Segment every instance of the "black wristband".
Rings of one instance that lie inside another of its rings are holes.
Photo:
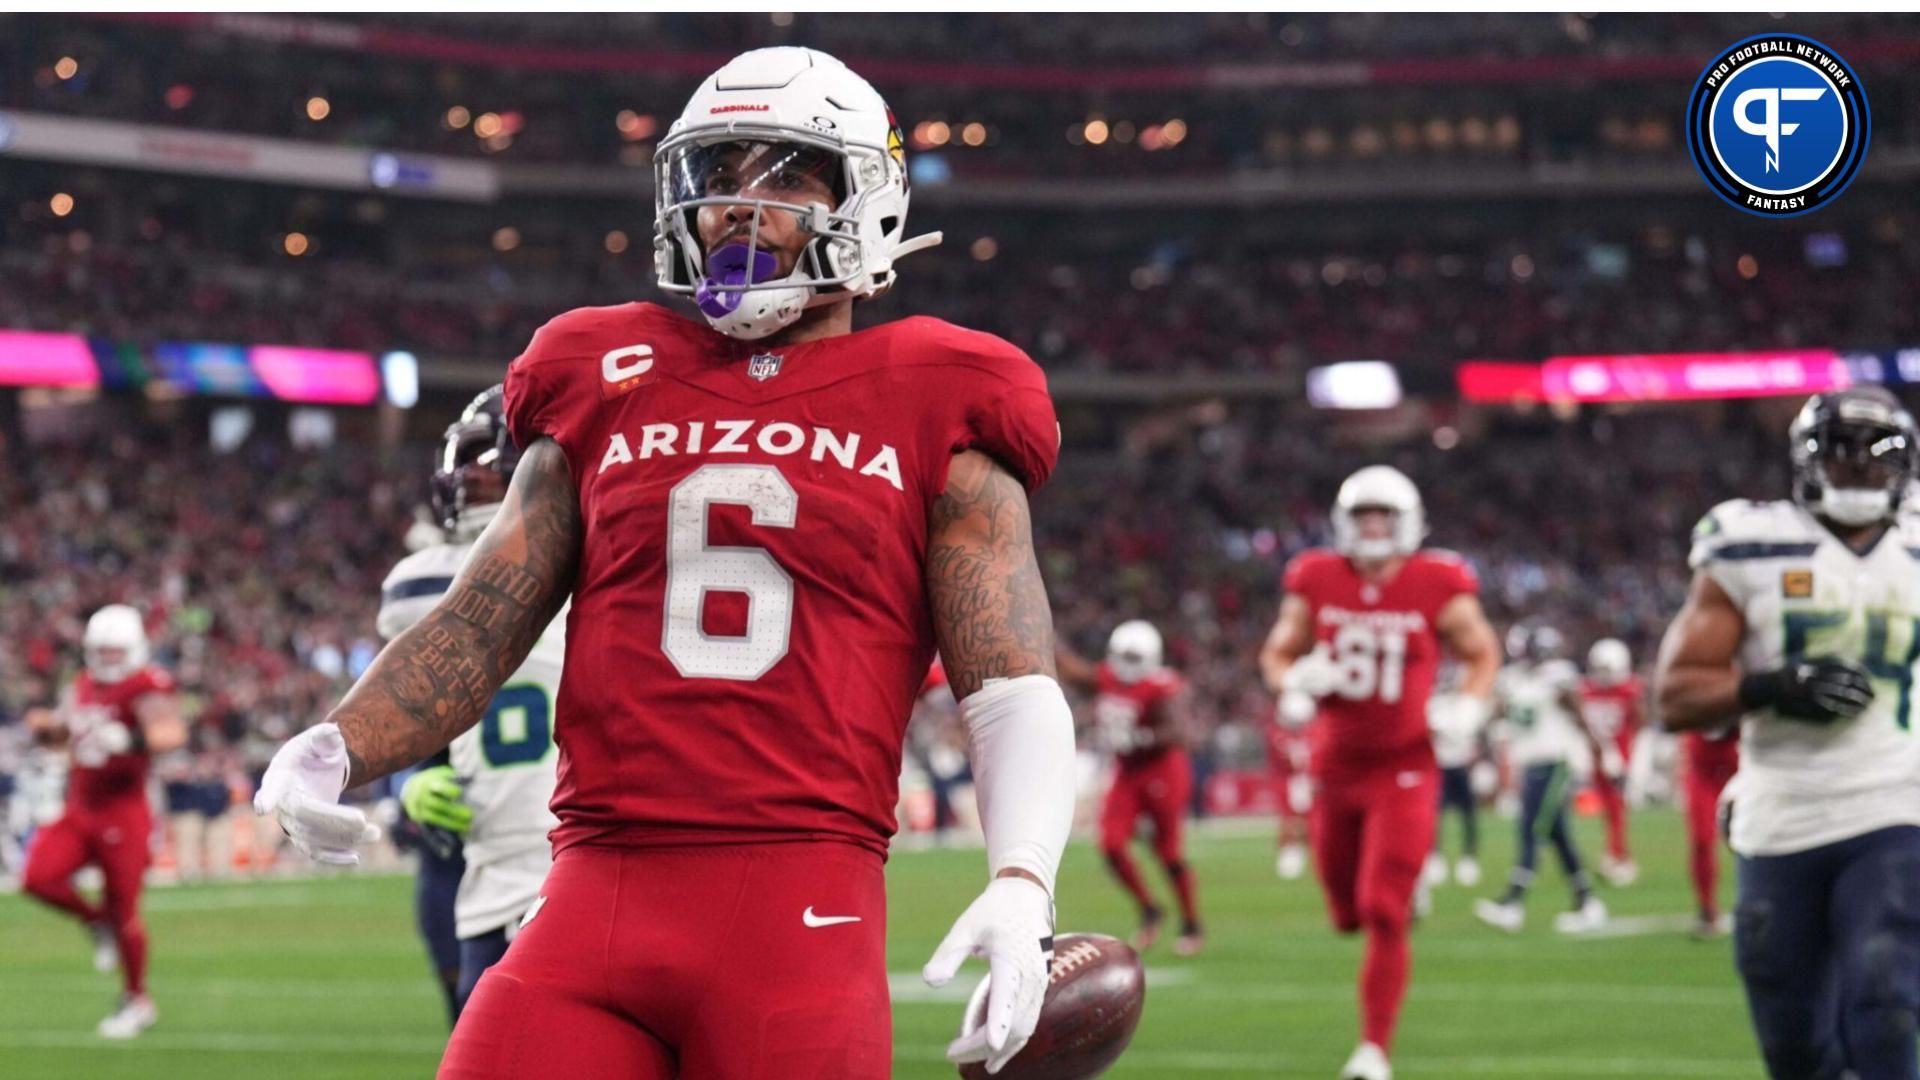
[[[138,754],[145,753],[147,749],[147,738],[143,727],[137,722],[126,726],[129,733],[129,746],[126,752],[132,754]]]
[[[1753,711],[1774,706],[1780,699],[1784,691],[1783,683],[1787,672],[1780,669],[1770,671],[1751,673],[1743,676],[1738,683],[1737,699],[1743,711]]]

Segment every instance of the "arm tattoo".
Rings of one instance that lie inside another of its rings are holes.
[[[366,783],[429,757],[479,720],[497,689],[520,665],[572,591],[582,533],[577,496],[562,449],[550,439],[540,439],[522,456],[496,521],[485,531],[449,592],[427,616],[392,641],[329,717],[343,731],[350,763],[350,786]]]
[[[1033,547],[1028,503],[1023,487],[1003,468],[978,452],[966,452],[954,457],[946,489],[932,508],[926,577],[941,656],[957,697],[962,699],[979,690],[987,679],[1037,674],[1056,677],[1052,616]]]

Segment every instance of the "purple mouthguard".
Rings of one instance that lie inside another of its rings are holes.
[[[770,253],[756,250],[746,244],[727,244],[707,257],[707,275],[696,288],[695,296],[698,307],[711,318],[720,318],[735,312],[744,295],[741,291],[720,291],[720,286],[735,287],[768,281],[777,270],[778,260]]]

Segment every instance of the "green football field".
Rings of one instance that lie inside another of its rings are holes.
[[[340,877],[153,890],[149,895],[154,993],[163,1013],[159,1025],[133,1044],[104,1046],[91,1031],[115,998],[112,978],[92,974],[83,937],[75,928],[16,896],[0,896],[0,1076],[11,1079],[428,1077],[444,1040],[443,1016],[410,924],[408,880],[395,877]],[[1472,1080],[1489,1077],[1755,1077],[1759,1072],[1726,941],[1699,943],[1684,936],[1690,904],[1679,818],[1660,810],[1635,819],[1641,883],[1604,894],[1620,921],[1611,936],[1569,940],[1554,935],[1549,918],[1566,900],[1556,873],[1543,873],[1527,931],[1509,938],[1475,923],[1468,891],[1445,887],[1415,937],[1415,974],[1396,1053],[1396,1075],[1407,1080]],[[1193,845],[1210,937],[1205,954],[1182,961],[1160,946],[1150,955],[1147,1012],[1130,1051],[1110,1076],[1135,1078],[1332,1077],[1356,1039],[1353,979],[1360,944],[1329,932],[1312,882],[1281,882],[1272,875],[1270,837],[1265,833],[1197,835]],[[983,877],[978,851],[903,852],[892,859],[890,968],[894,973],[897,1077],[952,1077],[940,1051],[958,1019],[965,988],[936,993],[919,986],[917,968]],[[1070,850],[1060,884],[1061,929],[1126,933],[1133,918],[1089,845]],[[1512,825],[1489,818],[1485,864],[1493,877],[1505,872]],[[1582,821],[1583,850],[1597,850],[1598,824]]]

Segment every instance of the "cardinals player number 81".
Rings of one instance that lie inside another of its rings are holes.
[[[1407,638],[1402,632],[1379,632],[1362,625],[1351,624],[1339,630],[1333,641],[1333,655],[1338,674],[1334,692],[1349,700],[1377,700],[1387,704],[1398,703],[1402,696]]]

